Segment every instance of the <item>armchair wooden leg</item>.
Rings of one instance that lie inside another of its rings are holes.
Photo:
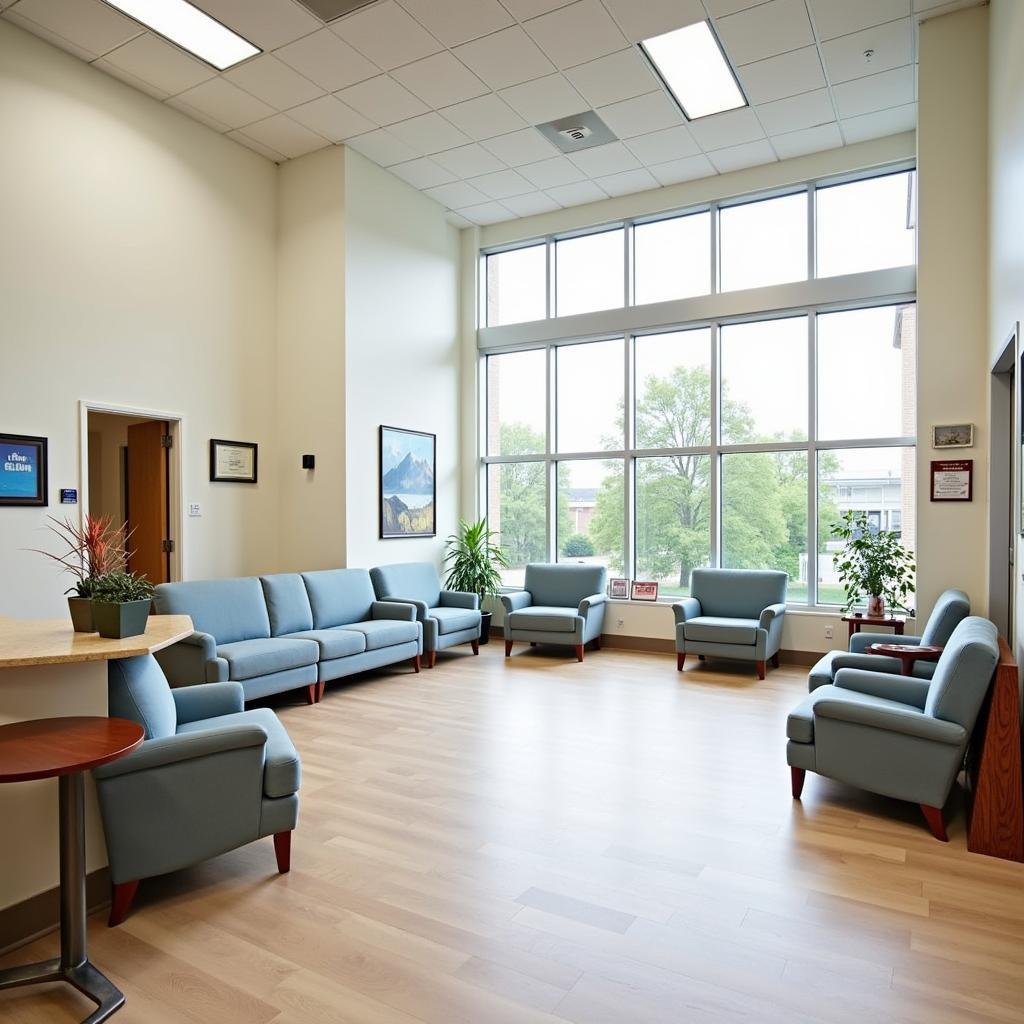
[[[312,705],[316,703],[317,689],[317,684],[313,683],[306,687],[306,697],[308,705]]]
[[[274,834],[274,844],[277,863],[279,873],[287,873],[290,871],[292,831],[287,831]]]
[[[792,794],[793,798],[799,800],[801,796],[805,780],[806,770],[791,766],[791,778]]]
[[[471,647],[473,655],[479,655],[479,646],[480,642],[479,639],[472,639],[471,642]]]
[[[505,640],[505,656],[506,658],[510,657],[512,649],[513,641],[509,640]]]
[[[421,656],[418,654],[413,656],[412,661],[413,666],[415,674],[421,672]]]
[[[584,659],[584,645],[580,644],[581,645],[576,645],[575,649],[578,662],[582,662]]]
[[[686,654],[683,652],[677,652],[677,671],[683,671],[685,663],[686,658]]]
[[[766,661],[760,660],[756,663],[758,679],[763,681],[766,677]]]
[[[108,923],[108,927],[116,927],[122,923],[127,916],[139,886],[139,880],[112,885],[112,896],[111,909]]]
[[[326,681],[321,681],[317,685],[316,703],[321,702],[325,693]]]
[[[942,808],[937,808],[921,804],[920,806],[930,831],[935,838],[943,842],[948,842],[948,836],[945,828],[943,812]]]
[[[431,669],[435,667],[437,655],[436,649],[426,653],[427,663],[427,667]]]

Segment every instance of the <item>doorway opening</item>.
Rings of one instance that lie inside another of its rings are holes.
[[[109,518],[114,525],[125,524],[128,535],[127,566],[130,571],[148,579],[153,585],[180,579],[180,465],[178,461],[180,416],[82,403],[82,514]]]
[[[1021,528],[1020,485],[1021,466],[1019,437],[1021,428],[1021,386],[1019,324],[1006,337],[993,365],[990,379],[989,566],[989,616],[1014,650],[1016,581],[1015,568],[1018,532]]]

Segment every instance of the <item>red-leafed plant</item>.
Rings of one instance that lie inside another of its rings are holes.
[[[80,597],[91,597],[95,580],[109,573],[125,570],[128,555],[127,546],[130,535],[125,523],[115,527],[110,516],[95,517],[87,514],[83,525],[79,526],[68,519],[60,520],[50,516],[50,528],[67,549],[57,554],[39,549],[33,549],[56,562],[75,578],[75,584],[66,593],[74,592]]]

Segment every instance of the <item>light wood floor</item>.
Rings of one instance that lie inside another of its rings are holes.
[[[352,686],[332,686],[316,708],[284,703],[278,708],[303,757],[302,809],[290,876],[276,876],[270,839],[179,875],[143,883],[134,913],[120,929],[108,930],[100,914],[90,919],[91,956],[128,995],[121,1024],[543,1024],[891,1022],[1024,1021],[1024,867],[967,854],[961,805],[955,800],[949,845],[931,839],[915,809],[809,775],[802,804],[792,802],[784,753],[784,716],[805,690],[804,672],[784,667],[757,683],[752,669],[696,665],[677,675],[671,656],[602,651],[577,664],[573,655],[517,647],[509,663],[493,642],[480,655],[442,654],[434,671],[380,673]],[[0,1018],[7,1024],[78,1021],[90,1006],[60,989],[0,993]],[[54,935],[5,959],[4,965],[52,955]]]

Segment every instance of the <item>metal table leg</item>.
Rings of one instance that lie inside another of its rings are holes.
[[[96,1009],[82,1024],[100,1024],[124,1005],[125,997],[108,979],[89,962],[87,954],[86,891],[84,811],[84,773],[59,776],[60,874],[60,958],[0,971],[0,990],[45,982],[65,981],[98,1005]]]

